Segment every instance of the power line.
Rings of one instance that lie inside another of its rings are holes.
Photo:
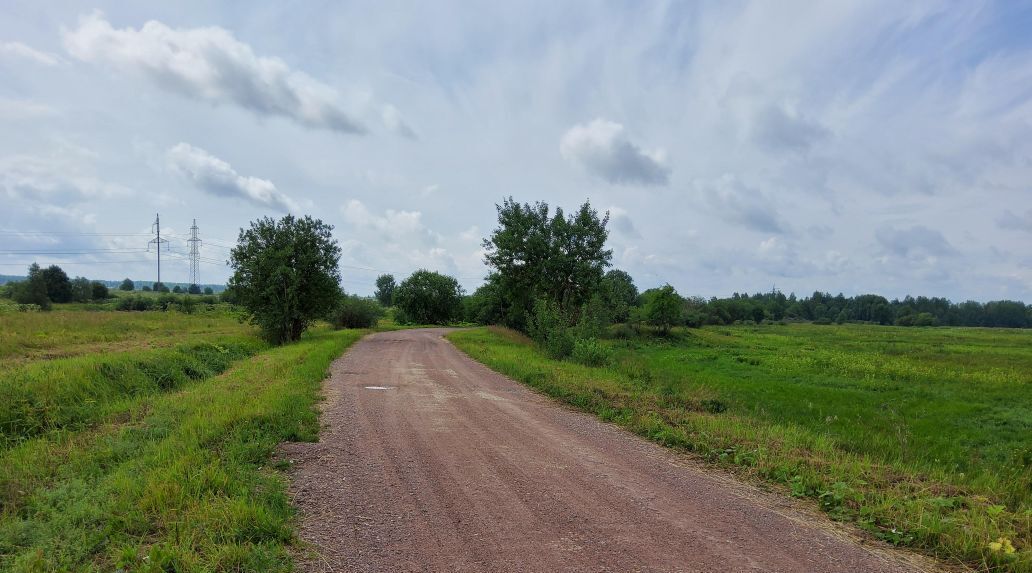
[[[105,260],[83,261],[47,261],[47,264],[56,265],[81,265],[104,264],[118,264],[139,263],[152,262],[148,259],[141,259],[137,260]],[[32,263],[21,262],[19,263],[0,263],[0,266],[27,266]]]
[[[17,255],[35,255],[60,254],[64,255],[77,254],[112,253],[132,253],[147,252],[147,249],[139,248],[135,249],[94,249],[86,250],[64,251],[42,250],[0,250],[0,254]]]
[[[15,231],[7,230],[5,231],[0,231],[0,235],[41,235],[64,236],[114,236],[123,237],[146,236],[150,236],[152,233],[97,233],[75,232],[62,232],[40,231]]]

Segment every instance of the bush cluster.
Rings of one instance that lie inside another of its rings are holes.
[[[191,314],[201,307],[210,308],[219,303],[218,296],[198,296],[164,294],[160,296],[128,296],[120,298],[115,307],[118,311],[164,311],[173,310]]]
[[[330,315],[329,320],[335,329],[358,328],[370,328],[375,326],[384,314],[384,309],[376,300],[360,297],[356,295],[343,295],[337,306]]]

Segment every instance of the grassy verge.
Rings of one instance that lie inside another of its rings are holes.
[[[252,337],[239,336],[185,344],[171,348],[129,353],[97,354],[63,359],[39,361],[6,371],[0,381],[0,439],[0,452],[20,442],[42,434],[57,431],[76,431],[126,409],[133,399],[141,395],[172,391],[190,382],[219,374],[240,359],[254,354],[266,346]]]
[[[876,327],[772,327],[717,328],[683,333],[670,340],[604,341],[613,353],[609,367],[591,367],[549,359],[525,338],[501,329],[465,330],[448,335],[455,345],[487,366],[561,400],[665,445],[689,451],[748,476],[782,484],[792,496],[813,498],[834,519],[852,521],[887,542],[919,548],[944,560],[968,564],[983,570],[1032,572],[1032,475],[1027,452],[1032,418],[1029,333],[988,333],[974,329],[880,329]]]
[[[0,515],[0,569],[14,571],[114,570],[153,571],[284,571],[292,568],[286,546],[292,541],[291,511],[282,474],[265,466],[277,442],[315,439],[319,421],[313,407],[330,362],[367,331],[320,331],[310,333],[299,343],[272,349],[236,363],[222,375],[189,382],[165,392],[145,394],[127,399],[123,412],[83,431],[52,434],[24,442],[5,452],[0,463],[7,471],[15,467],[22,477],[45,474],[48,478],[15,480],[19,503],[6,505]]]

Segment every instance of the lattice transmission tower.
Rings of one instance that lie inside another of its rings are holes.
[[[190,277],[190,285],[200,285],[199,272],[199,259],[200,255],[199,251],[201,243],[198,233],[198,228],[196,224],[196,219],[194,219],[193,224],[190,228],[190,237],[187,241],[189,245]]]

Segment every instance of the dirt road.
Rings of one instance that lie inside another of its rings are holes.
[[[445,330],[429,329],[376,334],[359,342],[332,366],[332,377],[327,381],[321,440],[318,444],[288,444],[280,454],[294,461],[292,493],[302,512],[301,534],[317,551],[301,564],[306,571],[678,571],[888,572],[917,570],[897,556],[867,548],[825,526],[811,525],[821,519],[798,509],[794,502],[738,484],[681,456],[585,415],[572,412],[467,358],[441,337]]]

